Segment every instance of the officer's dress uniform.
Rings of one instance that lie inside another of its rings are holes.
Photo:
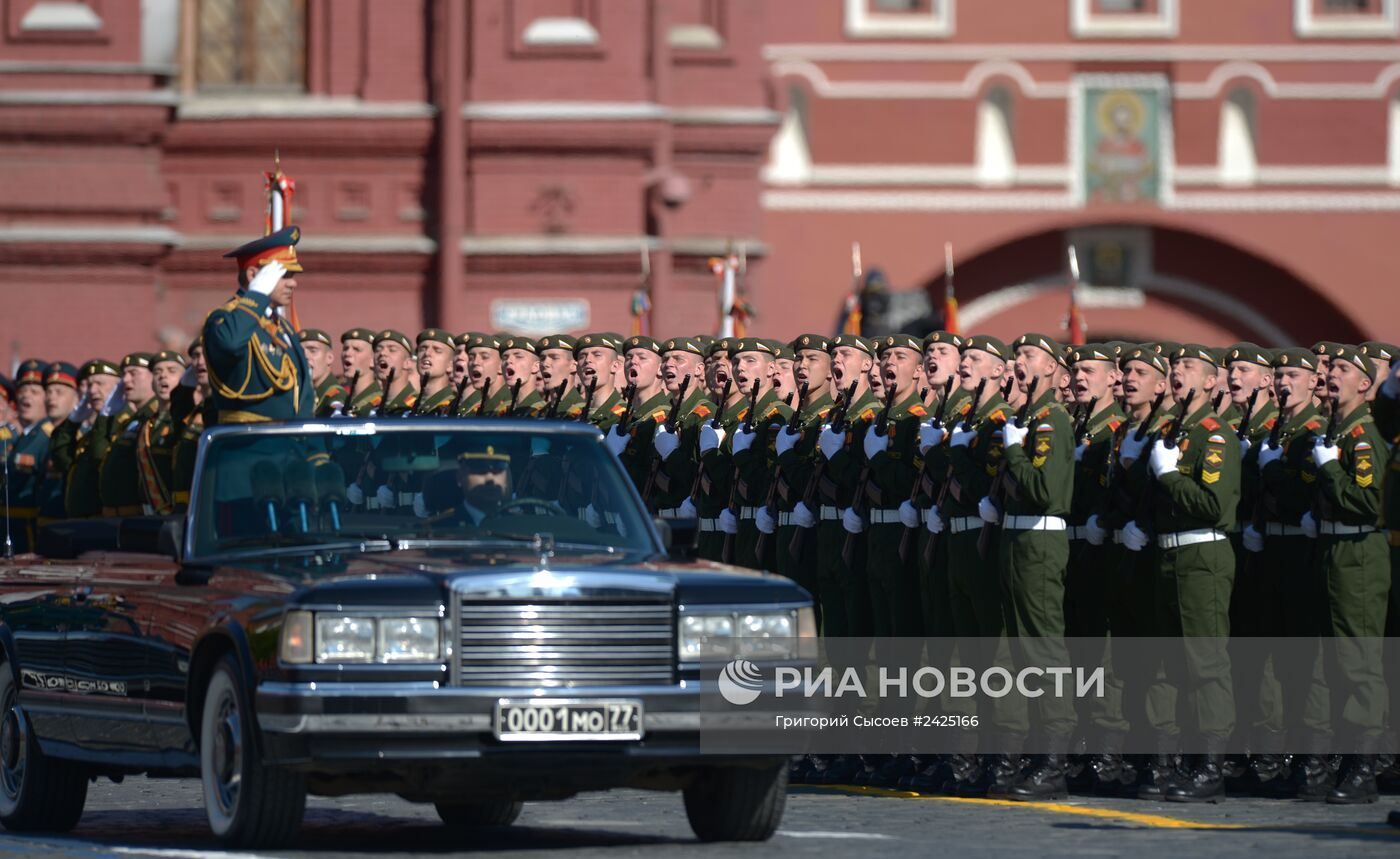
[[[14,549],[18,553],[32,551],[35,544],[39,507],[43,497],[52,422],[46,418],[22,429],[10,442],[8,448],[9,492],[11,531]]]

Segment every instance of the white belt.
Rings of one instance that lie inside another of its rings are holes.
[[[1353,526],[1327,520],[1323,520],[1318,523],[1319,534],[1332,535],[1352,535],[1372,533],[1378,530],[1373,526]]]
[[[820,508],[820,520],[825,521],[839,521],[841,518],[841,512],[837,507],[823,504]]]
[[[739,517],[742,520],[753,520],[756,516],[756,511],[760,508],[752,506],[744,506],[740,508]]]
[[[413,492],[398,492],[398,506],[403,507],[412,507],[414,503],[415,493]]]
[[[979,528],[984,524],[982,519],[978,516],[965,516],[951,518],[947,524],[950,532],[955,534],[964,532],[975,528]]]
[[[797,524],[793,521],[793,514],[790,512],[779,512],[778,517],[778,523],[779,527],[785,527]]]
[[[1264,533],[1268,536],[1305,536],[1306,533],[1302,527],[1271,522],[1266,524]]]
[[[1122,537],[1123,533],[1121,529],[1112,531],[1112,542],[1116,545],[1122,545]]]
[[[717,518],[702,518],[698,520],[700,532],[715,532],[720,530],[718,524]]]
[[[1086,526],[1070,526],[1067,530],[1069,539],[1074,540],[1080,540],[1087,539],[1088,535],[1088,530]]]
[[[868,520],[870,524],[899,524],[901,521],[898,508],[894,509],[872,509],[868,511]]]
[[[658,510],[657,516],[664,520],[669,520],[687,518],[682,516],[682,507],[672,508]]]
[[[366,510],[373,511],[381,509],[377,495],[366,495],[365,500],[365,504]]]
[[[1055,516],[1046,516],[1042,517],[1007,515],[1003,517],[1002,527],[1007,530],[1065,531],[1068,525],[1063,518]]]
[[[1158,535],[1157,540],[1159,548],[1166,549],[1175,549],[1197,544],[1208,543],[1227,539],[1227,535],[1223,531],[1216,529],[1196,529],[1187,531],[1162,534]]]

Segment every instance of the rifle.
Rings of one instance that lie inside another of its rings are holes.
[[[637,384],[630,382],[625,388],[623,394],[623,398],[627,404],[625,410],[618,423],[619,433],[624,434],[628,432],[632,421],[637,390]]]
[[[361,376],[361,371],[357,370],[352,377],[346,397],[346,401],[343,405],[339,413],[343,415],[349,413],[354,399],[356,387]]]
[[[1341,417],[1339,409],[1339,400],[1335,396],[1331,401],[1331,405],[1328,423],[1326,429],[1323,439],[1326,446],[1335,446],[1340,436],[1341,426]]]
[[[808,382],[801,382],[797,394],[797,406],[785,425],[785,429],[795,432],[799,431],[801,427],[801,416],[808,400],[809,386]],[[775,515],[777,510],[777,498],[779,483],[783,480],[782,467],[776,467],[764,503],[764,508],[768,513],[770,517]],[[761,560],[765,555],[768,539],[771,535],[760,532],[757,539],[756,548],[756,556]]]
[[[1215,394],[1212,400],[1212,409],[1216,414],[1220,414],[1220,407],[1223,402],[1227,392],[1223,390]]]
[[[680,415],[679,412],[685,400],[691,381],[691,375],[686,375],[676,395],[672,398],[667,418],[663,423],[664,428],[671,433],[675,433]],[[648,476],[644,485],[642,496],[649,509],[651,508],[652,498],[656,489],[663,459],[653,451],[653,456]]]
[[[412,415],[417,416],[423,414],[423,407],[428,397],[426,389],[429,379],[429,374],[425,372],[420,374],[419,396],[411,412]]]
[[[942,428],[956,377],[951,375],[945,384],[940,403],[931,421],[931,425]],[[932,456],[927,456],[924,462],[923,468],[915,480],[908,499],[911,504],[916,500],[926,482],[931,481]],[[901,538],[899,553],[902,561],[907,561],[916,534],[918,530],[917,526],[912,528],[907,526]]]
[[[470,377],[464,376],[457,386],[454,398],[449,405],[447,415],[456,417]]]
[[[396,369],[391,369],[386,379],[384,389],[384,398],[380,407],[386,407],[392,398],[391,390],[396,377]]]
[[[838,432],[844,432],[849,409],[853,402],[859,381],[853,381],[846,390],[838,392],[837,401],[829,415],[831,429]],[[820,484],[824,477],[828,461],[823,457],[817,457],[817,463],[802,493],[801,503],[815,513],[817,509],[817,498]],[[797,528],[789,544],[790,553],[794,558],[801,557],[807,528]]]
[[[507,417],[514,415],[515,410],[518,403],[519,395],[523,385],[523,379],[517,379],[512,386],[511,396],[506,414]]]
[[[585,404],[578,418],[579,422],[589,422],[591,415],[595,395],[598,383],[596,374],[589,382],[585,389]]]
[[[719,404],[717,404],[714,416],[709,423],[712,429],[719,430],[722,426],[721,418],[724,410],[727,406],[728,399],[732,389],[732,378],[726,378],[722,390]],[[694,505],[702,488],[702,481],[705,469],[702,462],[698,467],[688,496]]]
[[[488,377],[484,382],[482,388],[482,395],[476,410],[476,415],[479,417],[485,415],[485,405],[492,392],[492,380]]]
[[[953,477],[953,467],[950,461],[947,467],[943,481],[933,509],[940,511],[950,492]],[[930,538],[925,547],[924,560],[927,565],[933,565],[939,534],[930,534]],[[975,416],[989,379],[983,378],[979,383],[972,397],[972,414]],[[1007,389],[1009,392],[1009,385],[1013,383],[1008,381]],[[974,426],[978,423],[974,417]]]
[[[1076,444],[1080,443],[1085,440],[1089,434],[1088,429],[1092,419],[1093,409],[1093,403],[1084,403],[1080,412],[1073,436]]]
[[[987,496],[1000,508],[1004,503],[1004,497],[1007,491],[1006,485],[1010,478],[1005,459],[1005,450],[1003,450],[1003,460]],[[1025,397],[1020,409],[1013,419],[1014,425],[1018,427],[1024,426],[1029,416],[1029,412],[1034,400],[1040,377],[1031,378]],[[984,522],[978,537],[978,554],[984,561],[988,557],[993,529],[997,526],[992,523]]]
[[[1276,505],[1268,492],[1267,484],[1261,479],[1259,485],[1260,489],[1251,520],[1255,530],[1261,534],[1265,533],[1269,514]],[[1276,447],[1280,444],[1285,422],[1283,411],[1287,406],[1289,391],[1285,389],[1279,394],[1279,405],[1280,413],[1274,425],[1271,429],[1267,444],[1271,447]],[[1251,556],[1256,553],[1246,553]]]
[[[863,466],[856,485],[856,492],[852,500],[853,509],[863,516],[868,509],[869,486],[872,476],[872,470],[869,460]],[[888,385],[883,406],[873,425],[866,432],[874,432],[878,435],[887,435],[890,410],[894,402],[895,390],[894,385]],[[854,557],[856,538],[855,534],[847,533],[841,555],[843,563],[849,568]]]
[[[1257,402],[1261,392],[1261,388],[1256,388],[1251,394],[1247,401],[1243,418],[1237,431],[1237,435],[1240,440],[1244,441],[1248,434],[1247,430],[1254,414]]]
[[[547,420],[554,420],[557,416],[559,407],[567,388],[567,382],[563,382],[551,390],[547,390],[547,394],[549,398],[549,402],[543,417]]]
[[[1196,389],[1189,389],[1187,396],[1178,404],[1178,413],[1173,422],[1173,434],[1164,440],[1168,448],[1177,448],[1189,435],[1189,429],[1184,427],[1184,421],[1187,416],[1189,407],[1196,393]]]
[[[741,426],[741,432],[752,432],[754,428],[754,420],[759,393],[759,383],[756,378],[752,384],[745,416]],[[739,474],[736,466],[732,480],[727,508],[732,515],[738,516],[741,508],[739,492]],[[728,564],[732,563],[735,549],[734,545],[736,535],[726,533],[723,542],[721,556],[721,562]]]

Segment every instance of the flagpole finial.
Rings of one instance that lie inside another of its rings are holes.
[[[274,159],[275,171],[280,173],[280,147],[275,147],[274,152]]]

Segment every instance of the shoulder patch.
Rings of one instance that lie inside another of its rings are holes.
[[[909,412],[911,414],[922,418],[928,414],[927,410],[920,404],[916,404],[910,407]]]
[[[1226,443],[1226,440],[1224,436],[1218,434],[1214,434],[1208,437],[1207,442],[1211,444],[1218,444],[1222,445]]]
[[[695,407],[692,412],[693,415],[697,415],[703,418],[708,417],[711,413],[709,407],[703,404],[700,404]]]
[[[1351,429],[1350,435],[1354,438],[1359,438],[1365,435],[1365,431],[1363,425],[1359,424]]]
[[[1356,444],[1354,448],[1355,451],[1363,451],[1372,449],[1372,445],[1368,442],[1362,441]]]
[[[1052,424],[1048,423],[1042,423],[1037,426],[1035,430],[1039,433],[1048,432],[1053,432],[1054,428]]]
[[[1121,426],[1123,422],[1116,418],[1108,420],[1107,425],[1111,432],[1116,433]]]
[[[781,412],[778,406],[775,404],[770,406],[770,407],[763,417],[767,418],[771,418],[780,414]]]
[[[831,410],[833,406],[824,406],[817,411],[817,416],[822,419],[825,419]]]
[[[659,423],[663,422],[667,417],[668,413],[666,409],[658,409],[653,411],[650,416],[654,422]]]
[[[875,415],[875,411],[873,407],[867,407],[859,416],[861,420],[869,421],[874,419]]]
[[[626,412],[626,406],[619,402],[610,409],[611,413],[615,415],[620,416]]]
[[[1305,423],[1304,428],[1311,431],[1315,431],[1321,429],[1322,427],[1321,423],[1315,419],[1311,419]]]
[[[1002,409],[998,409],[987,416],[988,420],[1003,423],[1007,420],[1005,413]]]
[[[1272,429],[1277,422],[1277,417],[1270,417],[1263,422],[1263,427],[1267,429]]]
[[[1221,426],[1220,422],[1211,417],[1206,417],[1201,421],[1201,425],[1207,430],[1212,431],[1219,429]]]

